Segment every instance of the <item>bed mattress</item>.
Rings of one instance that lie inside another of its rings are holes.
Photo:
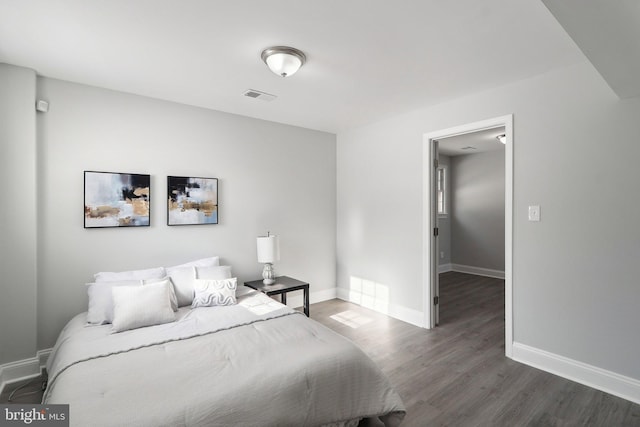
[[[364,418],[377,417],[387,426],[397,426],[404,416],[405,409],[399,396],[373,361],[350,341],[320,324],[258,292],[252,292],[238,298],[238,305],[225,307],[181,308],[176,322],[112,334],[110,325],[86,326],[86,313],[79,314],[69,322],[62,332],[47,363],[49,382],[43,400],[45,404],[70,404],[70,421],[72,426],[351,426]]]

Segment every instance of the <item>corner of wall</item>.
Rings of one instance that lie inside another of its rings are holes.
[[[6,385],[17,382],[32,379],[41,375],[46,366],[47,360],[52,350],[50,347],[49,349],[41,350],[37,352],[35,357],[21,360],[0,365],[0,393],[1,395]]]
[[[359,292],[342,288],[337,288],[337,298],[345,301],[350,302],[375,311],[389,316],[402,321],[419,327],[423,327],[424,318],[424,314],[420,311],[405,307],[400,305],[387,303],[383,304],[379,304],[368,300],[366,296]]]

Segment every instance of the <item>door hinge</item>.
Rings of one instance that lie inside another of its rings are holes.
[[[434,159],[434,167],[437,168],[439,167],[439,161],[438,159]]]
[[[439,228],[437,227],[435,227],[433,232],[435,237],[439,236]]]
[[[439,296],[435,296],[434,299],[434,305],[438,305],[439,303]]]

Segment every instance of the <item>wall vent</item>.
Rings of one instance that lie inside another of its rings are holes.
[[[275,95],[270,94],[260,91],[252,89],[248,89],[242,94],[245,96],[251,98],[258,99],[269,102],[272,101],[277,98]]]

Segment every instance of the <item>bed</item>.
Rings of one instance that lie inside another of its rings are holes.
[[[378,419],[388,427],[400,425],[405,413],[402,401],[375,363],[350,341],[311,319],[256,291],[239,291],[234,305],[192,308],[188,306],[176,309],[174,321],[115,333],[111,324],[87,326],[87,312],[77,315],[63,329],[47,362],[48,385],[43,398],[43,404],[70,404],[70,421],[73,426],[356,426],[364,419]]]

